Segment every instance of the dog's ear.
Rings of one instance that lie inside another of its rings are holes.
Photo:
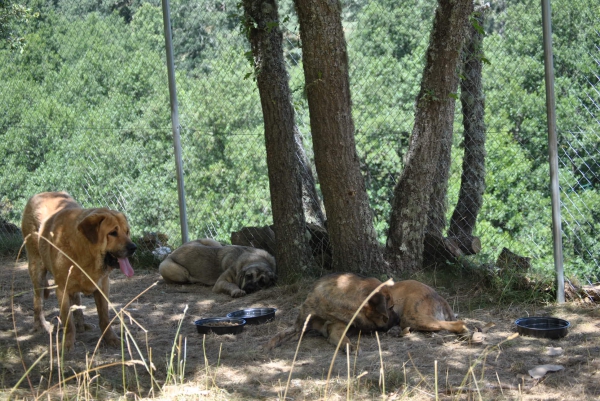
[[[393,298],[389,289],[389,287],[385,286],[387,287],[383,287],[380,291],[384,297],[387,308],[388,309],[392,308],[394,306],[393,299]]]
[[[371,312],[374,313],[387,316],[388,313],[386,300],[384,295],[380,293],[375,293],[369,300],[365,307],[368,306]]]
[[[96,244],[99,239],[99,228],[102,222],[106,217],[104,214],[97,213],[93,213],[88,216],[82,221],[78,224],[78,229],[92,244]]]

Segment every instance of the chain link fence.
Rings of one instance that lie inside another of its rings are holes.
[[[26,200],[36,192],[66,189],[85,207],[107,206],[127,213],[135,237],[150,252],[181,244],[161,8],[158,1],[109,2],[73,1],[35,3],[41,16],[20,29],[26,42],[22,52],[1,48],[0,125],[0,252],[11,256],[22,242],[18,227]],[[235,1],[203,2],[173,0],[171,10],[190,239],[209,237],[225,242],[244,227],[264,227],[272,223],[260,101],[252,73],[250,48],[240,28],[241,11]],[[485,97],[485,190],[473,235],[481,242],[480,251],[467,259],[479,264],[495,265],[504,248],[525,258],[535,271],[552,274],[553,264],[541,14],[539,1],[497,2],[487,9],[481,22],[484,46],[474,54],[483,64],[483,93]],[[384,244],[393,188],[400,174],[414,120],[414,107],[434,12],[435,2],[378,0],[373,2],[343,1],[344,24],[349,53],[356,141],[374,213],[374,225]],[[578,0],[553,3],[553,20],[565,275],[593,281],[600,277],[598,232],[600,223],[599,108],[600,100],[600,6]],[[304,95],[299,30],[291,0],[279,3],[286,58],[298,125],[309,160],[312,155],[308,109]],[[465,155],[471,143],[464,133],[463,108],[457,99],[447,198],[447,221],[458,203]]]

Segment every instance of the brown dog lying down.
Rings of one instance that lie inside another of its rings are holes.
[[[206,285],[213,285],[213,292],[228,294],[232,297],[239,297],[273,285],[276,280],[276,266],[274,257],[264,250],[245,246],[223,245],[211,239],[201,239],[185,243],[168,256],[159,266],[159,272],[166,281],[177,283],[198,283]]]
[[[373,290],[383,283],[377,279],[364,277],[351,273],[335,273],[323,277],[318,280],[302,305],[298,316],[293,326],[275,335],[264,348],[269,350],[280,345],[284,342],[299,337],[309,313],[311,316],[306,330],[317,330],[332,344],[337,346],[348,323],[361,304]],[[368,332],[379,330],[386,330],[398,324],[398,315],[393,311],[389,291],[389,286],[383,286],[380,291],[374,294],[360,311],[354,321],[351,327],[356,330],[360,330]],[[355,347],[350,341],[348,337],[344,335],[341,346],[346,351],[346,344],[354,351]]]
[[[64,192],[47,192],[35,195],[28,202],[23,213],[22,228],[29,263],[28,267],[34,290],[34,328],[52,331],[52,326],[45,319],[43,312],[42,290],[46,299],[49,293],[48,287],[47,272],[51,273],[54,277],[62,324],[66,326],[64,347],[68,350],[74,346],[76,332],[85,330],[82,310],[76,309],[70,317],[71,305],[81,305],[80,293],[93,294],[98,313],[100,327],[104,334],[104,341],[113,346],[119,344],[119,339],[109,326],[108,303],[105,297],[109,294],[109,273],[117,267],[129,278],[134,272],[128,259],[137,248],[130,238],[130,229],[126,218],[122,213],[104,208],[83,209],[71,196]]]
[[[394,311],[400,316],[400,325],[402,329],[408,328],[419,331],[432,331],[447,330],[454,333],[461,334],[470,333],[464,321],[457,321],[453,312],[447,301],[443,298],[432,288],[420,282],[413,280],[406,280],[394,283],[389,289],[392,299]]]

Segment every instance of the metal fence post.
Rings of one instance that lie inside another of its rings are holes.
[[[188,233],[187,216],[182,161],[182,154],[180,136],[180,128],[176,87],[174,67],[170,17],[170,10],[168,0],[162,0],[162,6],[164,30],[167,64],[172,124],[173,138],[176,167],[176,172],[178,191],[182,243],[188,242]]]
[[[558,159],[554,84],[553,54],[552,45],[551,14],[550,0],[541,0],[542,10],[543,40],[545,73],[546,101],[549,155],[551,186],[552,224],[554,258],[557,286],[557,303],[565,303],[562,240],[560,201],[560,193],[558,173]]]

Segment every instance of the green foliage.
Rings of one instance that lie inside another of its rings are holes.
[[[4,41],[0,48],[0,171],[1,218],[17,223],[27,198],[39,191],[67,189],[86,207],[105,205],[126,211],[136,235],[151,231],[168,233],[172,247],[180,244],[179,217],[160,1],[107,2],[84,0],[22,2],[28,11],[6,23],[7,2],[0,2],[0,41],[14,34],[25,44],[20,52],[11,51]],[[260,102],[254,81],[242,78],[254,71],[245,56],[250,48],[240,31],[239,12],[233,1],[206,4],[175,0],[171,5],[190,238],[209,236],[227,242],[230,230],[272,223]],[[532,258],[533,272],[549,278],[553,270],[544,77],[539,4],[533,0],[493,4],[481,27],[485,30],[483,61],[487,135],[487,187],[475,234],[482,239],[482,252],[472,261],[489,264],[494,262],[503,247]],[[380,241],[385,241],[392,190],[401,171],[414,120],[414,110],[436,2],[351,1],[343,2],[344,27],[347,36],[356,142]],[[553,23],[563,220],[563,238],[566,275],[599,277],[600,171],[598,164],[598,120],[597,34],[600,30],[599,6],[580,0],[553,3]],[[305,96],[298,27],[291,0],[279,4],[286,59],[298,124],[309,159],[312,154],[308,109]],[[447,217],[451,215],[459,192],[463,149],[460,107],[458,101]],[[139,256],[141,265],[156,265],[151,253]]]
[[[545,101],[545,88],[541,39],[541,15],[538,2],[530,0],[517,2],[504,9],[486,16],[490,29],[484,43],[486,56],[492,64],[484,66],[484,79],[486,83],[486,123],[488,131],[487,189],[478,229],[482,237],[484,251],[494,244],[503,244],[517,253],[533,256],[533,265],[536,271],[549,275],[553,272],[550,194]],[[598,124],[591,111],[598,105],[597,78],[591,71],[597,63],[597,33],[600,27],[600,22],[595,16],[599,10],[589,10],[589,3],[561,1],[553,5],[553,30],[556,104],[559,145],[559,158],[565,271],[567,275],[585,276],[593,280],[600,277],[599,256],[597,252],[598,198],[597,172]]]
[[[12,50],[22,50],[26,42],[23,36],[23,27],[27,25],[31,20],[36,18],[40,15],[25,5],[9,0],[0,0],[0,49],[7,47]]]

